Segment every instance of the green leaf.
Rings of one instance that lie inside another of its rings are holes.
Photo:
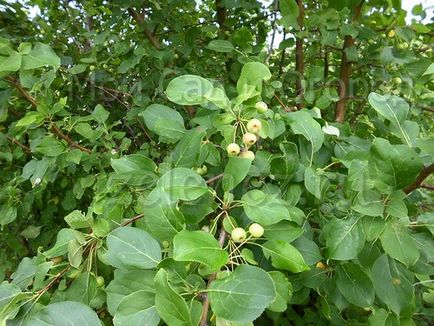
[[[169,143],[173,143],[179,141],[183,137],[185,132],[184,121],[181,115],[175,110],[166,106],[159,104],[151,104],[140,114],[143,118],[146,125],[150,130],[159,136],[160,141]]]
[[[372,267],[372,277],[376,295],[394,312],[399,315],[403,309],[408,307],[411,303],[414,293],[414,288],[412,284],[400,270],[397,263],[393,260],[387,257],[388,256],[384,254],[377,259]]]
[[[373,143],[370,149],[369,166],[371,172],[371,176],[377,189],[381,191],[389,194],[396,190],[402,189],[414,182],[417,176],[423,167],[423,163],[421,159],[414,150],[404,145],[391,145],[387,140],[380,138],[376,138]]]
[[[276,312],[283,312],[287,309],[287,305],[292,295],[292,286],[284,274],[278,271],[272,271],[268,273],[274,281],[276,292],[276,298],[271,305],[267,307],[267,309]]]
[[[136,325],[157,326],[160,321],[160,317],[157,312],[155,306],[155,294],[144,290],[138,290],[122,299],[114,316],[113,321],[115,326],[132,325]]]
[[[56,157],[63,153],[65,151],[65,147],[63,143],[59,141],[52,136],[48,136],[43,138],[41,142],[36,146],[36,150],[40,153],[44,155],[52,157]]]
[[[288,243],[282,240],[271,240],[263,244],[263,251],[266,258],[271,258],[272,265],[276,268],[290,271],[294,273],[299,273],[311,269],[306,264],[300,252],[294,247]]]
[[[223,189],[225,192],[229,191],[233,189],[244,180],[248,173],[252,162],[251,160],[237,157],[230,157],[226,166],[224,172],[222,183]]]
[[[212,40],[208,45],[208,49],[218,52],[230,52],[234,50],[234,47],[230,41],[224,40]]]
[[[103,290],[98,286],[95,275],[85,271],[76,279],[72,283],[68,288],[65,294],[65,300],[76,301],[92,307],[93,308],[100,308],[105,302],[105,295]]]
[[[324,139],[324,133],[321,128],[321,126],[318,122],[314,120],[312,116],[309,112],[303,110],[301,111],[293,112],[289,113],[285,116],[289,122],[291,128],[294,134],[298,134],[303,136],[311,143],[312,147],[312,153],[317,152],[322,146]]]
[[[70,241],[75,240],[77,235],[78,231],[76,231],[71,229],[63,228],[65,229],[61,229],[57,234],[57,237],[55,245],[50,249],[44,252],[45,257],[48,259],[66,254],[68,251],[68,245]]]
[[[114,271],[114,277],[105,290],[107,294],[107,306],[109,313],[113,316],[115,315],[122,301],[127,298],[132,294],[139,292],[145,296],[155,296],[154,279],[156,272],[148,270],[140,270],[126,271],[118,269]]]
[[[213,85],[206,79],[199,76],[193,75],[182,75],[184,76],[177,77],[170,81],[167,87],[166,92],[168,99],[172,102],[182,105],[202,105],[208,103],[207,97],[212,95],[213,90]]]
[[[87,228],[92,226],[92,224],[93,220],[91,215],[84,215],[81,211],[77,210],[74,210],[64,218],[66,223],[72,228],[76,229]]]
[[[184,217],[179,211],[177,205],[177,200],[175,200],[167,193],[160,188],[154,188],[143,203],[143,212],[146,217],[138,221],[138,226],[142,227],[154,237],[162,241],[170,241],[178,232],[182,230],[185,224]]]
[[[144,269],[150,269],[155,267],[161,260],[161,249],[159,243],[146,232],[142,230],[132,227],[119,227],[110,233],[107,238],[107,251],[105,257],[108,263],[116,268],[127,269],[133,269],[137,268]]]
[[[155,277],[155,288],[156,290],[155,303],[157,311],[160,316],[168,325],[191,326],[196,326],[200,320],[192,320],[190,310],[185,300],[173,289],[168,280],[168,273],[164,269],[160,269]]]
[[[407,266],[410,266],[415,264],[419,258],[420,254],[416,246],[415,242],[407,229],[403,224],[398,221],[394,222],[386,223],[386,227],[380,238],[384,251],[391,257],[401,262]]]
[[[34,123],[38,125],[39,124],[43,122],[44,118],[40,113],[35,111],[31,111],[31,112],[26,113],[26,115],[17,122],[16,126],[19,127],[26,127]]]
[[[176,235],[173,240],[173,259],[179,261],[194,261],[206,265],[212,271],[217,271],[228,262],[229,255],[227,251],[222,249],[221,248],[218,241],[209,233],[202,231],[193,231],[183,230]]]
[[[196,172],[186,168],[176,168],[167,172],[158,180],[157,187],[161,188],[166,192],[173,198],[188,201],[195,200],[208,191],[208,189],[204,179]]]
[[[60,66],[60,59],[52,49],[49,45],[44,44],[40,43],[36,43],[36,44],[30,52],[30,53],[22,57],[22,62],[21,69],[26,70],[33,69],[45,66],[51,66],[55,69],[58,69]]]
[[[192,168],[196,166],[199,159],[199,155],[202,144],[202,140],[205,135],[205,131],[198,129],[192,129],[188,131],[184,134],[182,138],[173,151],[171,152],[170,157],[173,163],[174,167],[181,167]]]
[[[274,178],[279,180],[280,179],[286,179],[284,180],[290,179],[297,170],[299,166],[299,156],[298,149],[297,145],[291,142],[283,142],[279,144],[279,147],[284,154],[279,157],[273,158],[270,163],[270,171]]]
[[[371,280],[367,274],[362,270],[360,266],[353,263],[346,263],[344,264],[340,264],[336,269],[336,283],[339,290],[342,294],[350,303],[363,308],[369,307],[373,304],[374,298],[374,288]]]
[[[311,167],[307,167],[305,170],[304,177],[304,181],[306,189],[313,195],[320,200],[325,193],[328,187],[329,183],[328,184],[328,179],[322,175],[317,173],[315,169]]]
[[[41,310],[34,314],[30,314],[29,317],[19,324],[23,326],[45,326],[49,325],[56,326],[68,326],[72,325],[89,326],[101,326],[102,324],[98,318],[97,314],[89,307],[81,303],[70,301],[64,301],[51,304],[42,308]]]
[[[255,90],[252,94],[261,93],[262,87],[262,81],[271,79],[271,72],[267,66],[259,62],[247,62],[243,67],[239,78],[237,84],[237,91],[239,95],[246,94],[245,100],[253,96],[248,94]]]
[[[294,27],[298,27],[297,18],[299,14],[299,9],[296,1],[294,0],[283,0],[279,2],[281,15],[282,15],[281,23],[284,27],[289,28]]]
[[[338,260],[349,260],[355,258],[362,249],[365,242],[365,237],[360,217],[355,216],[351,216],[346,219],[334,219],[326,224],[323,230],[323,234],[325,239],[328,252],[328,258]]]
[[[68,242],[68,260],[71,266],[77,268],[81,265],[83,258],[83,253],[84,249],[82,244],[75,239]]]
[[[409,111],[409,106],[407,102],[403,99],[397,96],[391,95],[385,95],[383,96],[376,93],[370,93],[368,97],[369,102],[372,107],[382,116],[388,120],[398,128],[401,132],[406,143],[411,146],[412,142],[402,125],[406,119]]]
[[[214,280],[208,290],[208,294],[210,301],[212,310],[215,315],[230,321],[244,323],[252,321],[259,317],[262,313],[276,298],[274,282],[270,276],[263,270],[257,267],[246,265],[240,265],[228,276],[222,279]]]
[[[22,58],[20,53],[11,50],[10,52],[9,50],[9,56],[1,56],[0,54],[0,73],[3,72],[12,72],[20,70]]]
[[[431,63],[430,65],[423,74],[423,76],[427,75],[434,74],[434,63]]]
[[[283,201],[271,195],[268,195],[263,192],[259,190],[252,190],[243,195],[241,199],[243,203],[243,207],[246,214],[250,219],[261,224],[265,226],[268,225],[274,224],[282,220],[290,220],[290,215],[288,210],[284,204]]]
[[[111,159],[111,165],[117,176],[123,180],[130,185],[148,185],[152,184],[157,181],[157,176],[155,172],[157,168],[156,164],[149,158],[143,155],[137,154],[130,154],[122,157],[118,159]]]

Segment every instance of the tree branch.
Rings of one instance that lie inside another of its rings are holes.
[[[17,139],[7,136],[7,139],[12,143],[17,145],[22,148],[25,153],[29,155],[31,155],[31,149],[18,141]]]
[[[411,193],[413,191],[421,186],[423,182],[430,174],[434,173],[434,163],[430,165],[425,167],[419,174],[416,180],[410,185],[404,189],[404,192],[407,194]]]
[[[144,33],[146,37],[154,47],[155,47],[158,51],[161,47],[160,43],[154,33],[143,25],[144,23],[144,17],[139,14],[136,10],[132,8],[128,8],[129,13],[139,26],[143,26],[144,29]]]
[[[348,95],[349,84],[351,72],[351,61],[347,58],[346,50],[350,48],[354,45],[355,41],[356,40],[349,35],[346,35],[344,39],[344,43],[342,51],[342,55],[340,69],[340,82],[338,88],[339,100],[336,104],[335,113],[335,120],[338,122],[343,122],[345,119],[345,115],[346,99]],[[354,9],[353,22],[358,21],[360,17],[364,0],[361,0],[358,5]]]
[[[204,299],[202,309],[202,315],[201,320],[199,324],[201,326],[207,326],[208,313],[209,307],[209,298],[207,293],[204,294]],[[219,243],[220,247],[223,247],[226,239],[226,233],[223,227],[220,231],[219,238]],[[208,280],[207,285],[207,289],[209,288],[211,284],[216,278],[217,273],[216,272],[212,274],[211,274]]]
[[[50,130],[60,138],[66,141],[70,146],[78,149],[84,152],[91,153],[93,151],[76,143],[67,135],[65,134],[53,123]],[[12,76],[7,76],[6,78],[18,91],[35,109],[38,105],[36,99],[31,96]]]
[[[207,184],[213,183],[215,181],[223,177],[225,175],[222,173],[220,174],[215,176],[207,180],[206,183]]]
[[[226,21],[227,15],[226,9],[224,5],[222,0],[215,0],[216,10],[216,19],[219,25],[219,29],[223,29],[225,21]]]

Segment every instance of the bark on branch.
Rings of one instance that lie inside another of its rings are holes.
[[[335,115],[335,120],[338,122],[343,122],[345,119],[345,111],[348,94],[349,85],[351,72],[351,61],[347,58],[346,50],[354,46],[355,39],[349,35],[346,35],[344,39],[344,43],[342,51],[342,55],[340,69],[340,82],[338,88],[339,100],[336,104]],[[361,15],[362,7],[365,0],[361,0],[358,5],[354,9],[353,22],[358,21]]]
[[[411,192],[420,187],[425,179],[434,172],[434,163],[430,165],[425,167],[419,174],[416,180],[410,185],[404,189],[404,192],[407,194],[411,193]]]
[[[144,25],[144,21],[145,21],[144,17],[134,9],[132,8],[128,8],[129,13],[139,26],[140,27],[144,26],[143,27],[145,36],[158,51],[161,47],[160,43],[154,33]]]
[[[71,147],[76,148],[84,152],[88,153],[92,153],[92,150],[78,144],[73,141],[69,136],[65,134],[53,123],[51,127],[51,131],[57,136],[62,139],[66,141]],[[36,99],[31,96],[19,83],[16,79],[11,76],[6,76],[6,80],[14,86],[21,95],[23,97],[35,108],[38,106]]]

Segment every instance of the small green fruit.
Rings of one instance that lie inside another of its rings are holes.
[[[247,150],[249,151],[244,151],[239,154],[240,159],[241,158],[253,160],[255,159],[255,154],[251,151]]]
[[[402,83],[402,79],[399,77],[395,77],[394,79],[393,77],[393,82],[399,85],[400,84]]]
[[[54,265],[56,265],[62,262],[63,261],[63,257],[62,256],[59,256],[51,258],[51,263],[52,261]]]
[[[196,169],[196,172],[200,175],[205,175],[207,172],[207,167],[208,166],[204,165],[203,166]]]
[[[256,119],[252,119],[248,121],[247,126],[248,131],[252,133],[256,134],[261,130],[262,126],[262,124],[260,120]]]
[[[260,113],[264,113],[268,110],[268,106],[265,102],[261,101],[260,101],[255,104],[255,106],[256,110]]]
[[[257,238],[261,237],[264,233],[264,229],[261,225],[257,223],[254,223],[249,226],[249,231],[252,236],[256,238]]]
[[[92,65],[88,68],[92,71],[95,70],[95,66]]]
[[[240,148],[238,144],[234,143],[230,143],[227,147],[226,149],[229,156],[237,156],[240,152]]]
[[[96,280],[98,287],[103,287],[105,284],[105,280],[103,276],[98,276],[97,275]]]
[[[389,31],[388,34],[387,34],[389,38],[393,38],[396,34],[394,30],[393,29]]]
[[[237,227],[232,230],[231,235],[232,240],[236,243],[241,243],[245,241],[247,236],[246,232],[243,228]]]
[[[251,146],[256,143],[257,139],[256,135],[252,133],[248,132],[249,133],[245,133],[243,137],[243,142],[247,147]]]

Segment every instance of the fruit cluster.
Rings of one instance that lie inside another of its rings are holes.
[[[235,156],[252,160],[255,158],[255,154],[249,148],[256,143],[259,137],[259,133],[262,127],[261,121],[255,118],[248,120],[246,127],[247,131],[243,134],[242,141],[244,146],[242,151],[241,148],[236,142],[230,143],[226,148],[227,152],[229,156]],[[267,104],[261,101],[258,101],[255,106],[256,110],[260,113],[265,113],[268,109]]]

